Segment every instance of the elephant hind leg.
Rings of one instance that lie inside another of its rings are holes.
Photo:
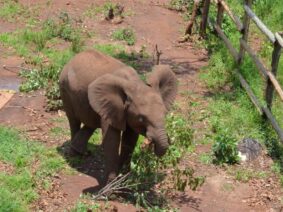
[[[60,87],[60,91],[61,97],[63,101],[63,106],[66,113],[67,118],[68,118],[71,134],[71,140],[73,140],[76,134],[80,129],[81,128],[81,124],[80,120],[76,118],[72,105],[72,101],[71,101],[70,97],[62,85]]]
[[[72,141],[77,133],[81,128],[81,122],[75,118],[71,115],[68,115],[68,112],[67,115],[70,127],[71,135],[71,139]]]
[[[87,149],[87,145],[88,141],[92,135],[95,129],[90,128],[86,126],[83,126],[75,135],[73,139],[71,141],[71,148],[76,151],[76,152],[80,154],[84,154],[85,153]]]

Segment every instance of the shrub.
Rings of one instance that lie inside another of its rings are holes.
[[[223,132],[216,135],[215,143],[213,145],[212,149],[215,157],[214,162],[218,164],[225,164],[223,163],[232,164],[237,163],[239,160],[237,145],[237,140],[233,137],[226,131]]]

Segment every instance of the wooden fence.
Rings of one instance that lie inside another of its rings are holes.
[[[283,132],[273,115],[271,111],[274,89],[277,90],[276,91],[283,102],[283,91],[276,77],[279,61],[281,54],[281,50],[283,47],[283,40],[279,33],[272,33],[268,28],[256,15],[251,8],[252,4],[252,0],[244,0],[244,7],[245,15],[244,13],[243,24],[241,21],[231,10],[224,0],[204,0],[202,12],[202,19],[200,29],[200,34],[205,36],[207,24],[209,21],[220,38],[223,40],[233,57],[238,67],[242,64],[245,52],[251,57],[258,70],[266,82],[265,95],[266,106],[261,104],[238,68],[235,70],[242,86],[246,91],[251,100],[263,117],[269,120],[282,142],[283,142]],[[251,19],[260,30],[268,39],[273,45],[273,49],[271,66],[268,70],[261,60],[252,49],[247,42],[249,33],[249,28]],[[239,51],[234,47],[221,28],[224,12],[226,12],[235,24],[237,29],[241,34]],[[209,8],[212,3],[217,4],[217,13],[216,22],[213,24],[209,17]]]

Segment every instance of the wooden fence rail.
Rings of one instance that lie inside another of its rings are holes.
[[[274,129],[278,135],[283,144],[283,132],[273,115],[271,111],[273,98],[274,88],[283,102],[283,91],[276,77],[279,62],[283,46],[283,40],[279,33],[272,33],[268,28],[257,16],[251,9],[253,0],[245,0],[243,7],[244,7],[245,14],[243,20],[243,24],[240,20],[231,10],[228,5],[224,0],[204,0],[202,15],[202,20],[200,28],[200,35],[205,35],[208,20],[210,21],[214,29],[218,35],[224,42],[232,55],[238,67],[243,63],[245,51],[251,57],[261,75],[266,82],[266,88],[264,92],[265,96],[266,107],[262,105],[237,67],[236,71],[242,86],[246,91],[251,100],[263,117],[269,120]],[[268,39],[273,45],[272,60],[270,70],[266,68],[264,64],[261,60],[248,44],[248,40],[250,21],[253,21],[260,30]],[[236,25],[237,29],[241,34],[239,51],[234,47],[229,39],[222,30],[223,13],[226,12]],[[217,4],[217,12],[216,23],[213,23],[209,17],[209,9],[211,3]]]

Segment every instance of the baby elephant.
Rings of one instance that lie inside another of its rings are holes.
[[[169,144],[165,128],[165,115],[173,102],[177,92],[177,81],[175,75],[167,65],[160,65],[154,66],[152,73],[149,75],[146,84],[141,80],[135,70],[115,59],[94,50],[89,50],[78,54],[66,64],[60,76],[60,92],[66,114],[68,118],[71,131],[71,151],[82,154],[86,151],[87,143],[96,128],[102,128],[103,139],[102,143],[105,155],[105,184],[115,178],[122,165],[129,165],[132,153],[136,144],[139,134],[146,136],[154,145],[154,151],[157,156],[161,156],[165,154]]]

